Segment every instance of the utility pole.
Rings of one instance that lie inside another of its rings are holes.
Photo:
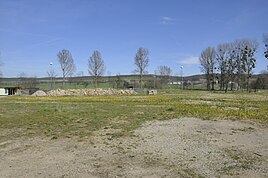
[[[50,76],[51,84],[50,89],[52,90],[53,76],[53,75]],[[50,62],[50,69],[51,73],[53,70],[52,65],[53,67],[53,63],[51,62]]]
[[[181,88],[183,91],[183,66],[179,67],[181,68]]]
[[[156,87],[156,75],[153,76],[154,80],[154,90]]]

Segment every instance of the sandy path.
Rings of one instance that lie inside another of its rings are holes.
[[[243,121],[217,120],[204,120],[192,118],[183,118],[174,120],[149,122],[139,129],[134,131],[131,136],[124,138],[114,138],[110,135],[116,131],[109,128],[105,128],[95,133],[95,136],[89,138],[84,141],[80,142],[73,138],[52,140],[47,138],[38,138],[11,140],[0,143],[0,177],[203,177],[268,177],[268,128],[258,123]]]

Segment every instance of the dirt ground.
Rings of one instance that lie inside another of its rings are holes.
[[[22,138],[15,140],[11,140],[0,142],[0,177],[93,177],[199,177],[268,177],[268,125],[250,121],[212,120],[203,120],[195,118],[184,118],[180,119],[148,122],[139,129],[132,132],[130,136],[121,138],[112,137],[112,134],[119,131],[107,127],[95,132],[93,136],[79,141],[75,138],[56,139],[35,137],[36,138]],[[0,136],[2,136],[13,131],[8,130],[0,132]]]

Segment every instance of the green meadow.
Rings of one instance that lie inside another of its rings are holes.
[[[164,90],[155,95],[108,96],[72,97],[24,97],[18,96],[4,97],[0,98],[0,129],[3,131],[0,134],[0,140],[3,140],[20,137],[45,136],[50,137],[53,139],[71,137],[81,139],[90,137],[96,131],[102,128],[116,129],[117,131],[111,136],[118,137],[127,135],[147,121],[154,120],[163,120],[187,117],[195,117],[205,119],[221,119],[244,120],[257,120],[260,122],[268,122],[268,92],[256,93],[231,93],[199,91]]]

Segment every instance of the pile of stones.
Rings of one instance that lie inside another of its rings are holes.
[[[133,90],[129,89],[119,90],[121,89],[57,89],[55,90],[51,90],[46,93],[48,97],[49,96],[100,96],[117,95],[132,95],[137,93]]]

